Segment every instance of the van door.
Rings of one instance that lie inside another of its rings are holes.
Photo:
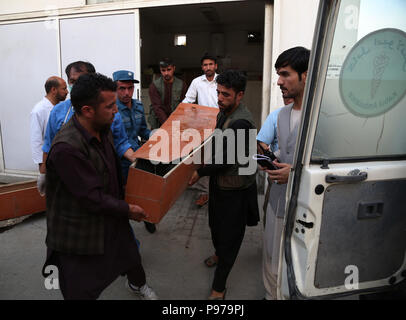
[[[287,207],[279,268],[278,287],[278,299],[335,298],[355,294],[391,290],[405,283],[406,273],[405,251],[406,247],[406,60],[406,2],[401,0],[328,0],[320,3],[303,106],[303,117],[295,155],[294,170],[289,179],[287,195]]]

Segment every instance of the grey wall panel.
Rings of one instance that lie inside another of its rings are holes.
[[[95,66],[96,71],[111,77],[113,72],[120,69],[130,70],[135,72],[136,59],[135,48],[135,40],[138,35],[138,25],[136,25],[134,14],[122,14],[120,15],[112,15],[66,19],[60,20],[61,40],[61,57],[63,70],[70,63],[77,60],[82,60],[91,62]]]
[[[56,28],[50,28],[50,23],[38,22],[0,25],[0,68],[1,72],[0,81],[0,122],[5,169],[35,171],[39,170],[31,158],[30,139],[30,128],[29,121],[30,113],[35,104],[45,95],[44,83],[49,76],[58,75],[57,34]]]
[[[30,132],[29,119],[32,108],[45,95],[44,84],[47,78],[53,75],[59,75],[59,65],[61,65],[64,79],[68,80],[64,72],[67,64],[77,60],[89,61],[96,66],[96,70],[111,77],[113,72],[119,69],[135,70],[138,55],[136,51],[139,35],[138,15],[127,13],[127,14],[72,18],[60,20],[60,56],[59,50],[57,25],[45,21],[0,25],[0,67],[2,72],[0,79],[0,122],[4,164],[5,170],[38,171],[37,167],[32,161],[30,145]]]

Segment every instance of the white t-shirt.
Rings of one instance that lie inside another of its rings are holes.
[[[290,125],[290,132],[292,132],[296,125],[298,125],[300,121],[301,115],[301,111],[303,110],[297,110],[292,108],[291,110]]]
[[[195,103],[197,97],[197,104],[204,106],[213,107],[218,108],[217,83],[215,80],[218,74],[215,74],[213,81],[208,81],[205,74],[194,79],[191,84],[184,98],[183,103]]]
[[[32,155],[34,163],[38,164],[43,162],[43,155],[42,146],[44,142],[45,131],[47,126],[49,115],[54,105],[45,97],[35,105],[30,114],[30,128],[31,138],[30,136]]]

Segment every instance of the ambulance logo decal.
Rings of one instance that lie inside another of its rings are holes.
[[[362,38],[352,49],[346,58],[342,67],[339,81],[341,98],[349,111],[354,114],[361,117],[372,117],[380,115],[387,112],[397,105],[404,97],[406,92],[406,33],[397,29],[388,28],[379,30],[371,33]]]

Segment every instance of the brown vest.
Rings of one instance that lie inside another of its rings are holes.
[[[225,171],[222,172],[222,174],[217,176],[217,184],[220,189],[227,190],[245,189],[252,185],[256,180],[256,173],[249,175],[239,175],[239,169],[244,165],[239,164],[236,157],[236,163]],[[227,129],[237,120],[246,120],[251,123],[253,129],[257,128],[256,127],[251,113],[241,102],[238,107],[232,114],[228,116],[222,127],[223,132]],[[219,112],[218,118],[219,120],[220,114]]]
[[[46,194],[47,222],[47,231],[46,243],[49,248],[59,252],[84,255],[99,254],[103,254],[104,250],[104,219],[103,215],[99,215],[88,211],[81,206],[80,201],[73,197],[69,191],[64,186],[63,182],[52,168],[48,168],[46,176]],[[97,150],[88,143],[81,133],[75,126],[72,117],[56,135],[53,142],[48,156],[52,154],[54,145],[62,142],[67,143],[79,150],[90,160],[103,181],[104,189],[106,192],[109,184],[109,172]],[[114,146],[112,135],[110,130],[108,137],[110,143]]]
[[[174,81],[172,85],[171,100],[171,110],[174,111],[181,101],[182,92],[183,86],[183,81],[176,77],[174,77]],[[162,77],[160,77],[153,82],[161,98],[162,104],[164,103],[165,95],[165,88],[164,81]],[[152,129],[156,129],[160,127],[160,124],[151,105],[150,108],[150,114],[148,118],[148,121]]]

